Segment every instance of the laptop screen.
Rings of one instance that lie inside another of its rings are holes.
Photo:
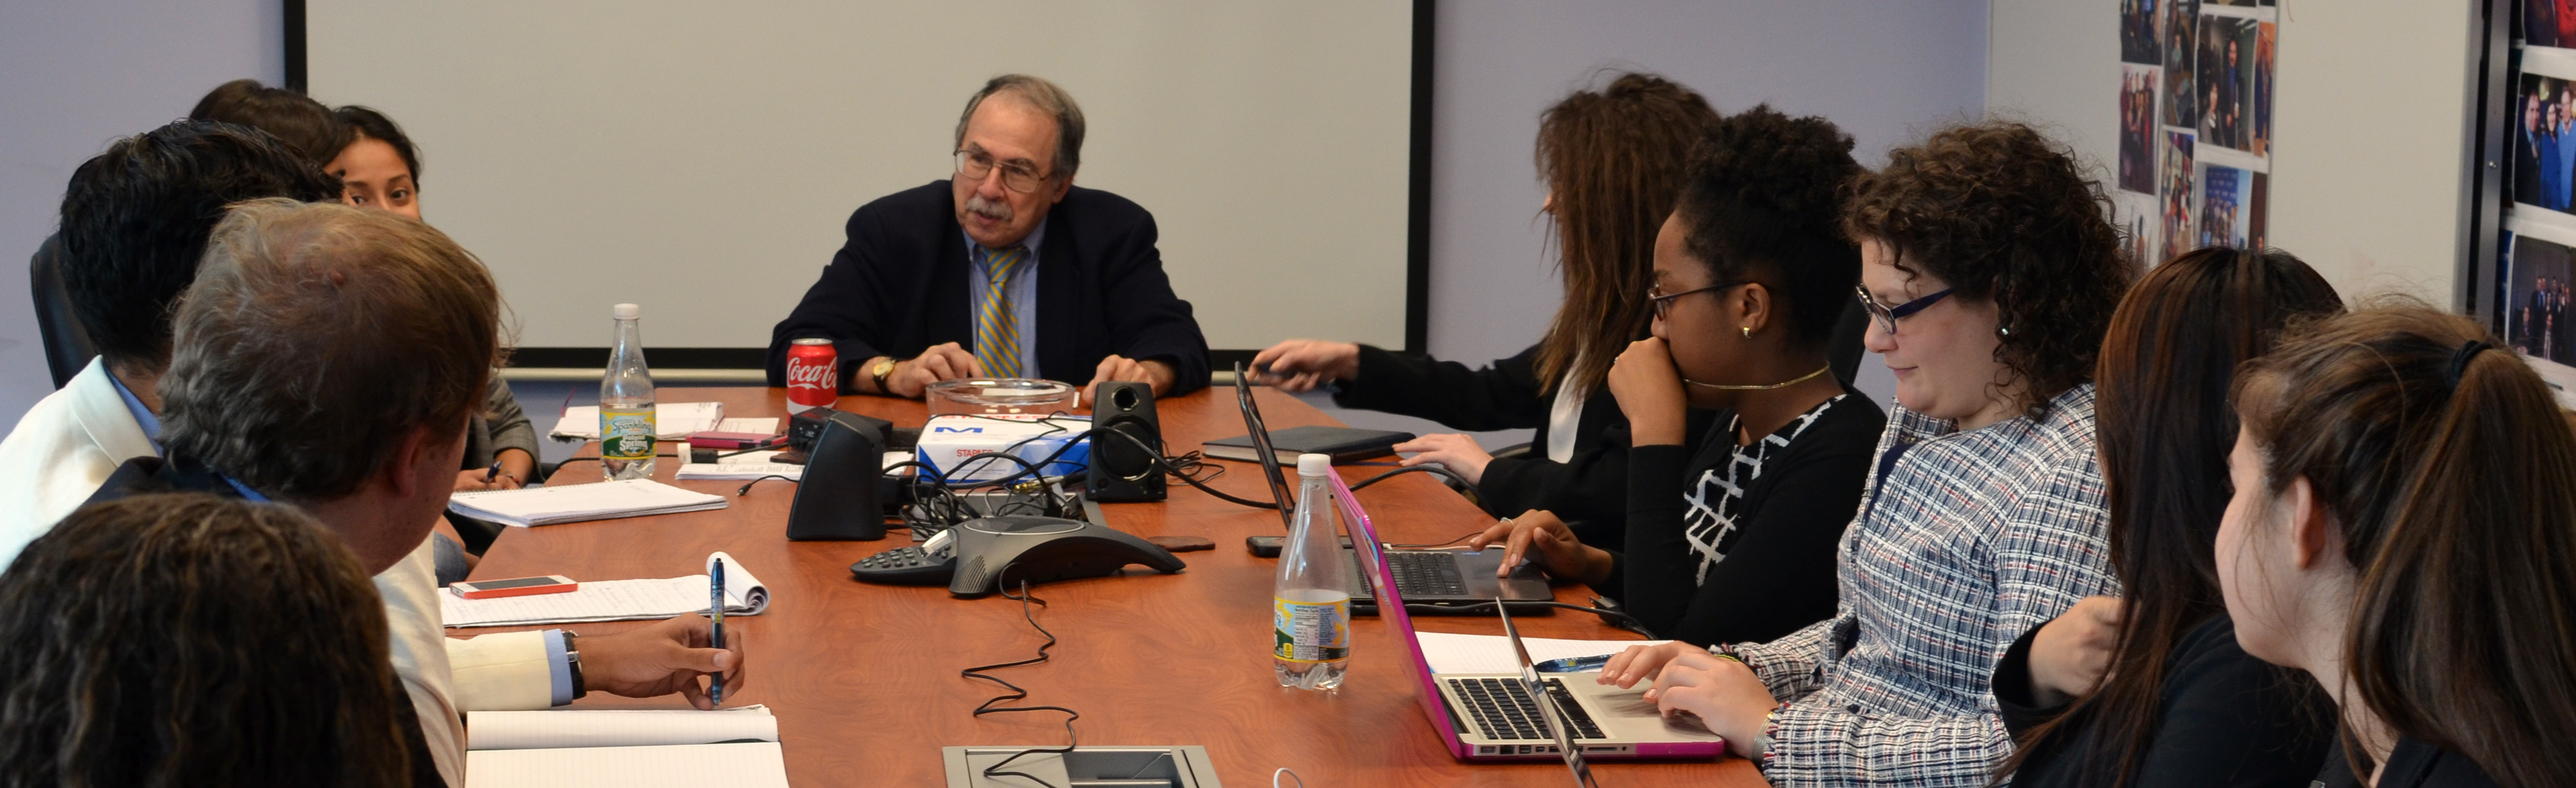
[[[1249,373],[1244,363],[1239,361],[1234,364],[1235,384],[1239,407],[1251,442],[1272,492],[1272,496],[1285,530],[1294,531],[1293,513],[1296,497],[1295,489],[1288,485],[1280,460],[1268,434],[1252,392]]]
[[[1516,629],[1502,600],[1497,598],[1494,603],[1504,625],[1506,635],[1520,663],[1520,684],[1540,711],[1539,716],[1555,742],[1564,761],[1572,773],[1578,786],[1598,788],[1581,752],[1572,741],[1572,720],[1564,718],[1565,712],[1550,697],[1539,673]]]

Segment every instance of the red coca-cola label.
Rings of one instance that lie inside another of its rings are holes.
[[[837,354],[830,340],[797,340],[787,356],[786,370],[790,412],[797,412],[816,407],[829,407],[837,401],[838,382]]]

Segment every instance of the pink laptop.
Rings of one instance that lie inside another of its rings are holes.
[[[1458,760],[1550,760],[1562,757],[1579,764],[1575,757],[1594,759],[1713,759],[1725,753],[1725,740],[1688,718],[1667,721],[1643,694],[1645,682],[1628,691],[1595,682],[1599,672],[1536,674],[1524,664],[1524,674],[1434,674],[1426,661],[1372,523],[1338,474],[1332,476],[1333,492],[1380,598],[1380,616],[1399,632],[1419,683],[1422,710]],[[1531,678],[1544,687],[1553,707],[1544,714],[1523,682]],[[1564,753],[1551,733],[1551,722],[1562,723],[1579,753]]]

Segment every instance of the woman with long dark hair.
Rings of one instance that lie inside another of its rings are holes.
[[[1504,567],[1516,566],[1524,553],[1553,576],[1577,579],[1621,600],[1634,618],[1658,635],[1697,645],[1775,639],[1834,614],[1836,606],[1835,545],[1852,517],[1885,416],[1878,406],[1829,374],[1828,342],[1858,280],[1859,253],[1839,227],[1845,186],[1861,170],[1850,154],[1852,140],[1823,117],[1790,118],[1764,104],[1721,120],[1699,146],[1679,204],[1656,246],[1653,337],[1631,344],[1610,372],[1609,387],[1632,429],[1626,545],[1617,551],[1581,542],[1562,519],[1543,509],[1510,518],[1468,542],[1469,550],[1505,542]],[[1697,437],[1685,431],[1691,407],[1724,413],[1725,419]]]
[[[2344,731],[2319,780],[2323,785],[2548,787],[2576,785],[2576,751],[2564,739],[2576,726],[2576,438],[2549,388],[2530,367],[2472,320],[2403,302],[2319,322],[2248,366],[2234,385],[2241,433],[2229,461],[2234,493],[2217,536],[2215,558],[2224,601],[2246,653],[2310,674],[2339,707]]]
[[[1539,344],[1482,368],[1352,343],[1294,338],[1263,350],[1252,362],[1267,383],[1294,393],[1329,384],[1339,405],[1420,417],[1466,431],[1537,428],[1526,455],[1496,459],[1465,435],[1429,435],[1395,448],[1413,454],[1406,464],[1437,462],[1474,485],[1483,508],[1498,518],[1542,508],[1565,518],[1588,544],[1619,547],[1625,510],[1627,423],[1606,389],[1607,372],[1629,342],[1646,337],[1652,314],[1647,298],[1655,240],[1681,191],[1692,146],[1719,116],[1699,94],[1661,77],[1627,72],[1600,89],[1575,92],[1541,116],[1535,156],[1549,195],[1542,207],[1554,235],[1566,296]]]
[[[2239,364],[2265,352],[2293,323],[2342,312],[2341,298],[2318,273],[2288,253],[2215,247],[2189,252],[2157,267],[2130,291],[2114,314],[2096,371],[2096,428],[2108,507],[2108,554],[2125,596],[2088,598],[2064,615],[2023,635],[1995,671],[1992,684],[2005,722],[2021,745],[2000,772],[2020,787],[2275,786],[2305,787],[2330,740],[2332,704],[2304,678],[2243,653],[2221,600],[2211,551],[2228,498],[2224,461],[2239,429],[2227,396]]]

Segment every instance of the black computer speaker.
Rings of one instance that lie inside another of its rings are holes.
[[[1092,500],[1106,502],[1160,501],[1166,499],[1166,482],[1161,458],[1163,446],[1151,385],[1143,382],[1109,381],[1098,384],[1093,390],[1092,417],[1094,430],[1115,430],[1136,439],[1128,440],[1115,435],[1097,434],[1091,440],[1089,467],[1086,473],[1086,492]]]
[[[815,438],[791,507],[786,533],[790,540],[876,540],[886,537],[885,518],[880,506],[884,438],[883,421],[845,412],[816,409],[806,413],[823,413],[821,428]]]

